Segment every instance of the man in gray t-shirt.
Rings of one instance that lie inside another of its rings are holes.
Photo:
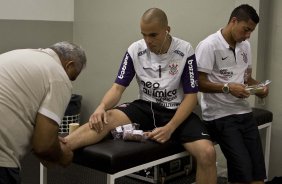
[[[73,153],[65,144],[60,143],[58,135],[58,130],[66,108],[71,97],[71,91],[72,87],[71,80],[75,80],[80,73],[86,62],[86,57],[84,51],[79,47],[73,44],[66,42],[59,42],[46,49],[20,49],[4,53],[0,55],[0,118],[0,184],[20,184],[19,180],[20,160],[24,157],[26,153],[32,150],[37,157],[45,164],[50,162],[62,165],[67,165],[71,162]]]

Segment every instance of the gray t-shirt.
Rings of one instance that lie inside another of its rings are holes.
[[[21,49],[19,50],[14,50],[0,55],[0,166],[5,167],[20,167],[20,163],[19,161],[31,148],[30,143],[35,124],[35,119],[38,112],[46,116],[60,124],[71,96],[71,91],[72,85],[58,57],[54,51],[50,49]]]

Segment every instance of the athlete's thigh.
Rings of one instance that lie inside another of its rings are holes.
[[[152,112],[150,108],[150,104],[151,103],[140,100],[136,100],[130,103],[121,104],[120,106],[115,107],[115,109],[117,109],[124,113],[125,115],[131,123],[136,123],[140,125],[139,129],[146,131],[154,129],[155,127],[153,121],[154,123],[152,116]]]
[[[238,127],[230,122],[224,124],[224,127],[221,127],[221,133],[218,142],[223,153],[227,160],[228,172],[229,177],[230,181],[239,181],[238,179],[242,178],[242,181],[248,181],[252,176],[252,160],[247,147],[245,143],[244,136]]]
[[[172,139],[173,139],[182,143],[194,142],[195,141],[204,139],[205,140],[210,140],[210,137],[206,128],[204,124],[201,120],[196,114],[192,113],[191,113],[189,117],[178,127],[174,133],[173,132]]]
[[[122,111],[118,109],[112,109],[107,111],[107,122],[111,125],[109,126],[113,126],[113,128],[118,127],[116,126],[120,126],[122,125],[131,123],[131,121],[127,115]]]

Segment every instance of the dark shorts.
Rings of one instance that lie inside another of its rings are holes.
[[[260,136],[256,123],[251,112],[246,114],[238,115],[232,115],[221,118],[211,121],[205,121],[207,127],[212,138],[219,144],[224,155],[226,157],[228,170],[228,180],[231,182],[248,182],[262,180],[266,179],[266,174],[265,167],[263,151]]]
[[[132,123],[136,123],[140,125],[140,129],[146,131],[150,131],[157,127],[165,126],[171,119],[174,115],[176,111],[172,109],[168,109],[156,103],[152,103],[147,101],[141,100],[135,100],[134,102],[128,103],[123,104],[115,108],[124,112],[128,117]],[[172,135],[172,140],[174,140],[183,143],[191,142],[202,139],[206,139],[210,140],[210,137],[204,124],[196,114],[191,113],[189,117],[180,125]]]
[[[20,169],[18,168],[14,168],[0,167],[0,184],[19,184],[21,183],[20,178],[20,174],[19,176]]]

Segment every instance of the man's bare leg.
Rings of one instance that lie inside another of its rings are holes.
[[[216,184],[217,182],[216,158],[216,153],[212,142],[207,140],[198,140],[193,142],[184,144],[185,149],[196,158],[197,165],[196,178],[196,183],[199,184]]]
[[[107,116],[108,124],[105,124],[103,130],[98,133],[93,129],[90,128],[89,123],[86,123],[81,126],[73,132],[67,136],[65,138],[66,144],[72,149],[70,150],[74,150],[81,147],[89,145],[94,144],[102,140],[110,131],[116,127],[126,124],[130,123],[130,121],[128,117],[121,111],[116,109],[111,110],[107,111]]]

